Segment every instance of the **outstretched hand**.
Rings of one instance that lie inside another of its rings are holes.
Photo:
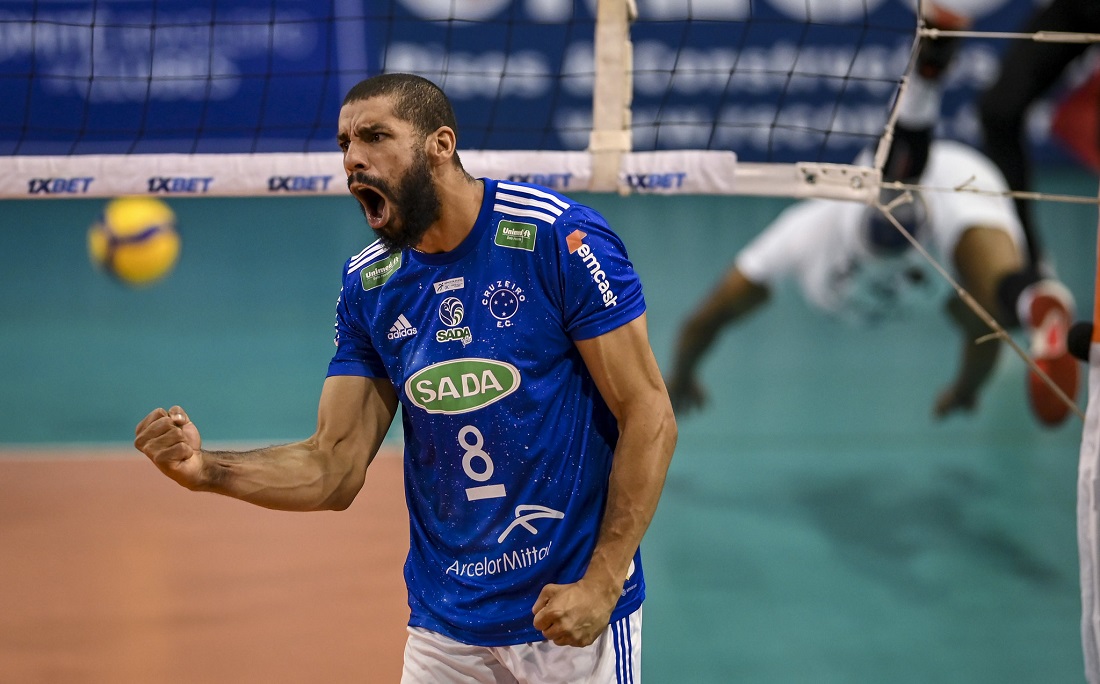
[[[543,587],[533,607],[535,628],[540,630],[547,639],[560,646],[570,646],[585,647],[591,645],[609,625],[611,614],[621,594],[621,587],[615,591],[604,588],[582,578],[578,582],[565,585],[549,584]]]
[[[200,485],[203,475],[203,461],[201,449],[201,438],[198,430],[181,407],[175,405],[167,411],[159,407],[147,415],[136,427],[134,446],[143,453],[166,475],[182,486],[193,489]]]
[[[943,419],[954,413],[961,412],[971,412],[977,407],[977,395],[972,393],[960,393],[954,383],[941,391],[936,400],[933,409],[933,414],[936,419]]]
[[[708,399],[706,391],[694,376],[673,375],[666,382],[666,387],[675,413],[679,416],[685,415],[693,411],[704,407]]]

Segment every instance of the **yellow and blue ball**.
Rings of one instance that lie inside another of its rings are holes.
[[[132,196],[114,199],[106,206],[100,219],[90,227],[88,234],[88,250],[93,262],[121,282],[134,286],[149,285],[167,276],[178,261],[181,245],[175,214],[165,202],[153,197]]]

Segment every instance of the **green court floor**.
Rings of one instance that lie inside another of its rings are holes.
[[[1043,684],[1082,681],[1075,515],[1076,471],[1081,425],[1076,418],[1054,431],[1038,427],[1026,409],[1023,362],[1005,353],[977,413],[937,424],[929,415],[934,395],[953,373],[957,342],[945,318],[934,314],[866,329],[824,320],[787,288],[779,290],[770,307],[725,335],[703,367],[712,397],[708,410],[680,421],[680,441],[660,509],[643,546],[649,589],[645,615],[644,669],[647,682]],[[185,244],[179,266],[167,280],[147,290],[128,290],[93,270],[86,257],[84,232],[104,203],[97,200],[0,202],[0,446],[129,443],[134,425],[152,406],[186,405],[209,443],[265,443],[302,438],[314,429],[317,398],[332,348],[332,321],[342,262],[370,241],[360,214],[349,198],[195,199],[173,201]],[[788,202],[755,198],[587,196],[622,236],[646,287],[652,342],[661,364],[668,364],[677,326],[739,248]],[[1057,268],[1086,313],[1093,307],[1097,211],[1088,205],[1042,204],[1039,216]],[[1042,189],[1095,195],[1096,180],[1068,172],[1050,172]]]

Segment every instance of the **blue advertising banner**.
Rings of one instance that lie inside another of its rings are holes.
[[[330,2],[249,0],[170,1],[100,0],[0,1],[0,155],[182,152],[186,153],[334,151],[333,131],[343,93],[362,77],[383,71],[413,71],[439,82],[453,99],[460,127],[460,146],[469,149],[581,150],[587,146],[591,117],[595,0],[334,0]],[[745,161],[848,161],[879,134],[909,54],[915,21],[913,0],[637,0],[638,17],[632,28],[634,77],[634,150],[701,149],[732,150]],[[949,76],[941,134],[973,143],[979,138],[974,98],[996,75],[1006,40],[967,38]],[[975,30],[1018,31],[1035,7],[1033,0],[960,0],[945,3],[972,17]],[[1061,158],[1047,140],[1049,103],[1035,115],[1034,135],[1039,159]]]

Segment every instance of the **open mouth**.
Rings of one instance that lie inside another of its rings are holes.
[[[349,187],[352,192],[359,200],[363,208],[367,221],[371,228],[376,229],[385,224],[388,218],[388,203],[384,195],[373,187],[365,184],[353,182]]]

